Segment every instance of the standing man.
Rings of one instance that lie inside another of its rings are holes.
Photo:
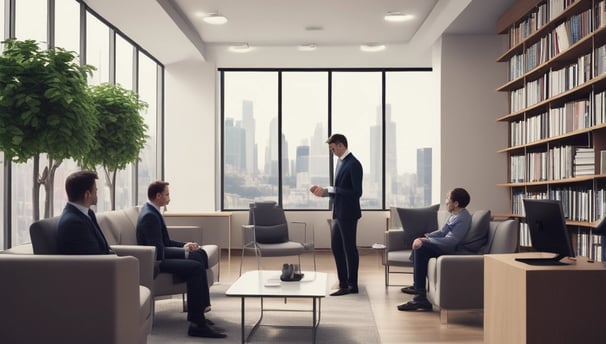
[[[448,211],[451,215],[445,225],[440,229],[427,234],[423,237],[417,238],[413,241],[412,247],[413,251],[413,277],[414,283],[412,287],[401,288],[404,293],[416,295],[411,300],[406,303],[397,306],[398,310],[403,311],[431,311],[433,307],[426,297],[426,281],[428,269],[428,263],[430,258],[439,256],[445,254],[454,254],[457,246],[466,236],[471,226],[471,215],[466,208],[470,201],[470,195],[464,188],[455,188],[448,193],[445,202]]]
[[[72,173],[68,176],[65,183],[65,187],[68,198],[68,202],[65,207],[59,220],[57,230],[57,246],[59,254],[113,254],[97,222],[96,217],[90,206],[97,204],[97,189],[96,184],[97,174],[93,171],[80,171]]]
[[[331,245],[336,264],[339,283],[339,289],[329,295],[336,296],[358,293],[358,277],[359,257],[356,240],[357,224],[361,214],[360,204],[359,200],[362,194],[362,184],[363,170],[361,164],[348,149],[347,138],[341,134],[334,134],[327,139],[330,151],[338,158],[333,187],[324,188],[316,185],[311,186],[310,191],[318,197],[330,197],[333,210]]]
[[[195,242],[182,242],[171,240],[168,234],[167,228],[160,210],[164,206],[170,202],[169,183],[162,181],[154,181],[148,187],[148,201],[141,209],[138,220],[136,230],[137,241],[139,245],[156,246],[156,258],[159,262],[159,271],[171,273],[185,280],[187,284],[187,302],[188,314],[187,318],[190,323],[188,331],[188,336],[215,338],[223,338],[227,335],[221,329],[214,327],[212,322],[205,318],[204,312],[206,308],[210,306],[210,298],[206,270],[208,266],[208,258],[206,252]]]

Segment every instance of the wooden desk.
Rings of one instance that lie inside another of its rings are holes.
[[[569,265],[559,266],[534,266],[515,261],[516,257],[553,256],[548,254],[530,252],[514,254],[486,255],[484,259],[484,343],[490,344],[497,343],[511,344],[536,343],[606,343],[606,333],[603,329],[603,318],[606,311],[606,268],[603,262],[587,263],[587,257],[579,257]]]
[[[231,264],[231,222],[232,212],[205,212],[175,213],[167,212],[163,214],[168,227],[172,227],[186,229],[190,226],[194,226],[199,228],[203,231],[208,230],[217,231],[222,234],[223,239],[218,240],[213,237],[211,238],[205,237],[200,244],[217,244],[220,248],[227,246],[228,252],[228,263]],[[225,241],[225,236],[227,237]]]

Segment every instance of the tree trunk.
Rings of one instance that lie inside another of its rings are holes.
[[[33,218],[34,223],[40,219],[40,213],[39,209],[40,203],[40,197],[39,193],[40,189],[39,174],[39,165],[40,155],[36,154],[33,158],[33,177],[32,196]]]
[[[54,180],[56,171],[61,164],[63,160],[54,160],[49,158],[49,162],[48,171],[49,171],[46,176],[46,180],[44,182],[46,193],[45,218],[51,218],[54,214]]]
[[[110,172],[106,166],[103,166],[104,171],[105,173],[106,185],[109,187],[110,195],[111,210],[115,210],[116,197],[115,196],[115,189],[117,173],[117,169],[111,171]]]

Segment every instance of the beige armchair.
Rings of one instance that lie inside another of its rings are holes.
[[[0,320],[0,335],[3,343],[23,344],[36,343],[51,343],[74,344],[84,343],[99,344],[121,344],[146,343],[152,326],[152,300],[150,290],[139,283],[139,261],[133,257],[121,257],[114,255],[56,255],[0,254]]]
[[[445,255],[430,259],[428,266],[428,280],[427,298],[433,305],[439,309],[442,323],[448,323],[448,310],[483,309],[483,276],[484,272],[483,265],[483,253],[473,255]],[[518,221],[513,218],[501,221],[490,221],[489,228],[488,240],[481,252],[486,254],[509,253],[516,252],[518,240]]]

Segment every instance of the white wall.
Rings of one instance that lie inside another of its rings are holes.
[[[497,88],[506,81],[507,71],[507,64],[494,62],[503,51],[503,37],[492,35],[483,36],[446,36],[442,38],[440,71],[441,77],[441,133],[442,143],[441,147],[442,161],[441,186],[444,196],[448,190],[458,186],[466,188],[471,195],[470,209],[489,209],[494,213],[509,213],[509,195],[506,189],[497,187],[496,183],[504,183],[507,179],[507,166],[505,153],[497,154],[497,150],[507,147],[507,124],[495,121],[507,110],[507,94],[495,92]]]
[[[166,180],[171,183],[171,204],[168,209],[173,212],[218,210],[220,206],[218,200],[220,169],[220,123],[217,123],[218,115],[216,67],[390,67],[433,66],[439,87],[436,92],[436,111],[442,111],[441,138],[441,192],[444,196],[449,189],[458,186],[466,187],[473,197],[470,209],[488,208],[495,212],[506,212],[509,204],[508,193],[495,185],[506,180],[506,163],[504,155],[498,155],[496,151],[506,146],[507,125],[496,121],[506,108],[506,97],[494,91],[506,79],[506,65],[494,62],[502,51],[501,38],[495,35],[485,36],[446,36],[430,51],[418,54],[411,60],[388,50],[382,55],[365,55],[344,47],[320,50],[311,54],[276,48],[245,54],[225,54],[223,47],[217,47],[211,56],[219,62],[198,62],[171,64],[166,66]],[[358,244],[363,246],[382,241],[388,212],[374,211],[364,213],[358,229]],[[307,220],[315,225],[317,247],[331,247],[326,219],[330,216],[330,212],[292,212],[288,214],[289,220]],[[240,227],[247,219],[246,213],[234,213],[232,224],[232,247],[241,247]]]

